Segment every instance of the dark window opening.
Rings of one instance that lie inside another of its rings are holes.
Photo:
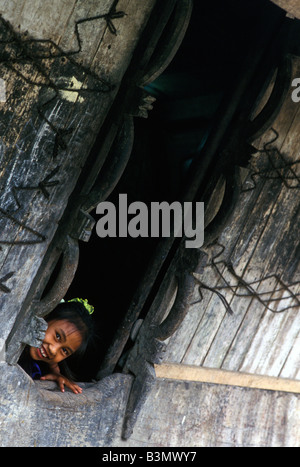
[[[175,201],[188,179],[189,170],[195,159],[201,157],[201,152],[207,138],[211,131],[211,124],[223,96],[234,85],[239,71],[251,46],[256,23],[262,11],[268,10],[275,18],[281,14],[280,10],[267,0],[219,0],[212,2],[197,0],[194,5],[191,21],[183,43],[169,67],[158,79],[145,89],[157,99],[148,119],[135,119],[135,141],[130,161],[119,183],[108,200],[117,205],[119,193],[128,194],[128,202],[141,201],[148,203],[155,201]],[[94,228],[90,241],[86,243],[80,242],[80,256],[78,270],[66,298],[80,297],[87,298],[95,307],[95,317],[99,337],[94,347],[90,349],[83,367],[78,370],[78,378],[87,381],[94,378],[114,334],[126,312],[138,284],[159,240],[148,238],[111,238],[99,239]],[[92,216],[98,221],[96,213],[92,212]]]

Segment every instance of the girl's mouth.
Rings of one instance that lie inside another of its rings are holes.
[[[41,359],[48,358],[48,356],[44,348],[43,349],[43,345],[41,348],[37,348],[37,352],[39,356]]]

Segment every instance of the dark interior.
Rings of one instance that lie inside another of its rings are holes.
[[[188,180],[194,161],[200,158],[207,138],[213,130],[213,123],[223,97],[234,89],[241,68],[257,34],[256,26],[262,14],[267,15],[270,20],[265,22],[265,29],[285,13],[267,0],[215,0],[211,2],[195,0],[191,19],[185,39],[171,64],[157,80],[147,87],[147,91],[157,99],[147,119],[135,118],[135,141],[130,161],[120,181],[109,200],[117,204],[119,193],[128,193],[128,202],[175,201]],[[126,312],[135,290],[155,249],[158,240],[149,238],[112,238],[100,239],[94,230],[89,243],[80,243],[80,258],[78,270],[66,298],[81,297],[87,298],[96,308],[94,315],[99,336],[90,352],[83,368],[76,367],[79,379],[89,380],[94,377],[115,331]],[[93,217],[97,220],[97,214],[92,212]]]

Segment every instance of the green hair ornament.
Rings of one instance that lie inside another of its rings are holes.
[[[83,305],[90,315],[93,314],[94,310],[94,308],[93,306],[89,304],[87,299],[75,298],[67,301],[70,302],[77,302],[83,304]]]

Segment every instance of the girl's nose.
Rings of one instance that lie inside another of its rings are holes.
[[[48,347],[49,354],[50,354],[49,356],[53,358],[55,357],[57,353],[57,349],[56,345],[52,344],[51,343]]]

